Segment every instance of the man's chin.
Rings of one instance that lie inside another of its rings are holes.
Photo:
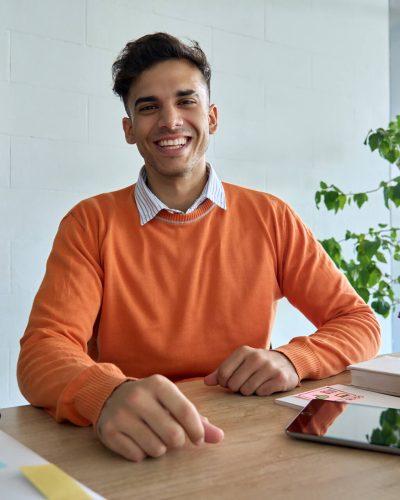
[[[173,165],[171,161],[171,164],[167,165],[161,164],[156,165],[146,166],[147,171],[151,170],[155,174],[158,176],[168,178],[178,178],[185,177],[192,174],[195,169],[200,168],[192,164]],[[205,164],[204,167],[205,170]]]

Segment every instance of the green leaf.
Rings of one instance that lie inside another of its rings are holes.
[[[399,207],[400,205],[400,183],[397,184],[391,188],[391,194],[390,199],[395,203],[396,207]]]
[[[329,192],[325,192],[324,195],[324,202],[328,210],[334,210],[336,214],[338,210],[338,204],[337,202],[339,194],[335,191],[331,191]]]
[[[364,241],[360,243],[360,251],[366,255],[371,258],[375,255],[378,250],[380,246],[380,241],[378,240],[371,241],[367,240],[364,240]]]
[[[346,230],[345,237],[346,240],[351,239],[353,237],[353,233],[349,230]]]
[[[380,138],[379,134],[375,133],[373,133],[369,135],[368,139],[368,143],[370,148],[372,152],[377,149],[378,149],[380,142]]]
[[[390,150],[390,146],[389,142],[385,139],[383,140],[382,140],[379,146],[379,151],[382,157],[383,156],[386,160],[386,157]]]
[[[390,149],[392,150],[389,150],[385,157],[386,159],[387,160],[392,164],[396,162],[400,155],[399,154],[395,149]]]
[[[367,288],[357,288],[356,290],[357,292],[366,303],[368,303],[370,296],[370,294]]]
[[[381,228],[385,228],[389,225],[388,224],[384,224],[380,223],[377,225]]]
[[[367,284],[368,287],[371,288],[375,286],[379,281],[381,279],[382,275],[381,271],[377,268],[374,268],[369,274],[369,278]]]
[[[389,202],[389,188],[386,186],[384,186],[383,191],[384,201],[385,207],[389,209],[388,200]]]
[[[382,280],[381,280],[379,284],[379,290],[380,292],[384,292],[389,288],[390,288],[389,284],[386,281]],[[377,297],[379,295],[375,295],[375,294],[373,295]]]
[[[315,194],[315,203],[317,208],[319,209],[319,205],[321,201],[321,192],[317,191]]]
[[[390,304],[384,300],[376,300],[371,303],[371,307],[372,307],[374,311],[381,315],[385,318],[389,316],[390,310]]]
[[[353,199],[356,204],[357,204],[358,208],[361,208],[364,203],[368,201],[368,195],[365,193],[357,193],[353,195]]]
[[[320,188],[323,189],[328,189],[328,186],[325,182],[321,181],[320,184]]]
[[[346,203],[347,199],[346,195],[342,194],[339,194],[337,201],[337,205],[338,209],[343,209]]]
[[[367,287],[369,281],[370,275],[370,274],[366,268],[364,268],[360,271],[359,276],[359,280],[360,284],[364,287]],[[358,289],[357,291],[359,292]]]
[[[377,253],[376,251],[376,257],[379,262],[383,263],[387,263],[387,261],[384,254],[383,253],[378,251]]]
[[[325,250],[334,262],[339,268],[341,267],[342,257],[342,248],[339,242],[338,242],[333,238],[329,238],[331,239],[327,239],[320,241],[321,244]]]

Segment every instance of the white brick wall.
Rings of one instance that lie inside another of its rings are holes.
[[[40,36],[72,42],[80,44],[85,42],[86,12],[85,13],[86,4],[86,0],[0,0],[0,27],[2,26],[13,31],[36,34]]]
[[[10,34],[8,31],[4,31],[0,29],[0,81],[5,81],[9,80],[10,60]]]
[[[314,209],[313,196],[321,178],[352,189],[372,188],[386,171],[381,161],[369,153],[362,143],[367,131],[388,122],[388,8],[386,0],[185,0],[86,0],[0,0],[0,407],[22,402],[16,383],[15,374],[18,346],[59,220],[68,209],[83,197],[125,186],[135,181],[142,161],[137,151],[124,143],[121,127],[122,105],[111,93],[111,65],[118,52],[128,40],[159,30],[198,40],[208,55],[213,67],[212,100],[219,105],[220,118],[219,131],[212,139],[208,157],[225,180],[274,193],[288,200],[320,237],[342,233],[347,226],[366,227],[375,221],[387,221],[389,216],[378,203],[366,209],[336,216]],[[278,316],[273,342],[275,346],[298,334],[311,333],[312,326],[284,302]],[[390,350],[390,322],[384,322],[384,351]]]
[[[11,242],[8,240],[0,240],[0,274],[1,278],[0,283],[0,296],[2,295],[11,294]]]
[[[6,135],[0,135],[0,188],[4,187],[8,187],[10,183],[10,136]]]
[[[94,143],[79,143],[68,141],[53,141],[41,138],[27,137],[12,137],[12,188],[17,189],[24,189],[77,192],[82,193],[80,197],[90,194],[94,194],[107,190],[112,190],[134,181],[141,166],[141,159],[136,149],[124,147],[111,147],[98,141]],[[120,131],[120,119],[114,126]],[[102,119],[106,121],[107,117],[103,115]],[[122,106],[117,102],[118,107]]]
[[[201,2],[181,0],[174,0],[172,9],[170,0],[154,0],[154,12],[160,15],[167,17],[171,16],[184,21],[196,20],[197,23],[208,26],[211,26],[216,29],[245,35],[252,38],[264,39],[264,0],[251,0],[251,4],[248,0],[236,0],[233,2],[230,0],[204,0]]]
[[[212,53],[211,31],[212,33],[211,15],[208,23],[203,24],[196,21],[196,17],[192,14],[180,19],[177,13],[176,3],[168,4],[168,14],[163,15],[158,13],[156,2],[141,0],[87,0],[87,42],[89,46],[113,50],[116,54],[124,46],[127,41],[155,31],[167,31],[183,37],[187,37],[197,40],[208,54]],[[191,8],[199,4],[196,0],[190,0],[187,2],[183,2],[185,13],[190,12]]]
[[[69,42],[61,41],[30,34],[16,32],[11,35],[11,58],[13,62],[11,70],[11,78],[12,82],[26,83],[30,85],[36,85],[42,88],[52,88],[92,95],[102,94],[107,96],[110,94],[111,82],[110,68],[115,57],[114,52],[84,46]],[[99,80],[107,84],[98,85]]]
[[[0,115],[0,133],[5,134],[39,137],[62,140],[87,141],[87,96],[67,91],[56,90],[28,84],[23,84],[11,82],[7,83],[0,82],[0,107],[2,111]]]

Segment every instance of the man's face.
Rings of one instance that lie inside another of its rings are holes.
[[[141,155],[144,159],[148,174],[164,177],[179,177],[205,170],[205,153],[208,147],[209,135],[215,133],[217,126],[217,108],[213,105],[209,105],[207,86],[198,68],[185,60],[174,59],[159,63],[143,72],[131,88],[128,103],[131,118],[123,118],[123,125],[127,142],[131,144],[136,144]]]

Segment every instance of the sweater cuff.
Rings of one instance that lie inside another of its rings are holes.
[[[78,425],[87,425],[91,424],[95,425],[105,403],[115,389],[126,381],[135,379],[125,376],[121,370],[113,364],[105,363],[98,363],[88,368],[76,379],[72,382],[64,392],[61,399],[59,407],[59,416],[57,420],[61,418],[69,420]]]
[[[83,386],[75,396],[74,401],[74,405],[78,413],[82,415],[94,425],[95,425],[105,403],[115,389],[124,382],[128,380],[128,378],[124,376],[119,376],[101,373],[87,381],[89,382]]]
[[[307,378],[312,379],[320,379],[320,364],[318,359],[308,345],[293,342],[286,345],[281,346],[274,350],[282,353],[289,359],[294,366],[299,377],[299,381],[303,380]]]

